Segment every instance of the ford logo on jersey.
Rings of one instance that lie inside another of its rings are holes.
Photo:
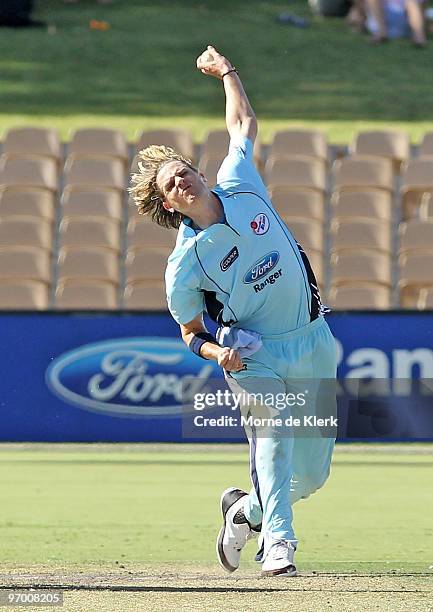
[[[255,282],[263,277],[275,267],[279,260],[280,255],[278,251],[272,251],[261,258],[257,261],[253,265],[244,276],[244,281],[246,284]]]
[[[189,403],[197,392],[206,392],[206,383],[210,377],[221,377],[221,371],[215,362],[205,362],[191,352],[181,340],[148,337],[118,339],[81,346],[60,356],[52,362],[46,373],[46,382],[51,391],[64,401],[84,409],[121,416],[174,416],[182,413],[182,404]]]

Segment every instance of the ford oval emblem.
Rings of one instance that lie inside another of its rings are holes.
[[[121,416],[173,416],[182,414],[182,404],[188,404],[196,393],[206,391],[206,382],[211,378],[219,378],[223,375],[217,364],[209,361],[205,362],[190,351],[181,339],[143,337],[111,340],[81,346],[60,356],[51,363],[46,372],[46,382],[51,391],[64,401],[84,409]]]
[[[279,260],[280,255],[278,251],[272,251],[261,258],[255,262],[253,266],[248,270],[244,277],[244,282],[248,284],[252,283],[257,281],[266,275],[275,267]]]

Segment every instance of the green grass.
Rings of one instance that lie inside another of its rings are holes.
[[[132,139],[137,130],[157,126],[180,126],[190,128],[198,141],[208,129],[223,126],[223,96],[220,83],[202,75],[194,68],[195,58],[209,41],[229,56],[238,68],[259,118],[263,141],[269,140],[275,129],[289,125],[313,125],[326,129],[332,142],[347,142],[356,130],[380,125],[401,127],[408,130],[415,141],[430,127],[433,116],[433,93],[429,77],[433,56],[433,46],[421,52],[412,48],[406,39],[378,48],[368,46],[365,37],[350,33],[342,19],[323,19],[311,16],[305,0],[289,2],[228,0],[162,0],[157,3],[139,0],[117,0],[111,5],[99,5],[93,0],[83,0],[75,5],[64,4],[61,0],[40,0],[35,15],[50,24],[48,29],[2,29],[0,40],[0,132],[14,125],[33,123],[56,126],[66,138],[70,129],[92,125],[119,127]],[[311,18],[311,28],[303,29],[278,24],[274,17],[285,10]],[[88,29],[90,19],[106,20],[112,26],[106,32]]]
[[[177,445],[167,446],[100,446],[24,447],[1,445],[0,450],[0,487],[3,493],[0,508],[0,562],[2,566],[39,564],[51,566],[128,563],[158,565],[167,563],[215,565],[214,540],[220,524],[218,501],[221,490],[232,484],[249,488],[247,447],[214,448]],[[354,447],[339,446],[335,454],[331,479],[322,491],[295,506],[295,524],[300,543],[298,561],[301,570],[374,572],[391,570],[429,572],[433,563],[433,529],[431,523],[433,457],[429,446],[412,445],[408,447],[388,447],[379,453],[375,447],[358,450]],[[253,568],[254,545],[250,545],[243,559],[243,567]]]

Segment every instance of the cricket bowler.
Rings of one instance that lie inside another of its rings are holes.
[[[230,137],[229,151],[217,175],[217,185],[210,191],[204,176],[193,167],[190,161],[169,147],[152,145],[139,153],[139,172],[133,175],[130,191],[141,214],[147,214],[160,226],[179,229],[176,245],[168,260],[166,275],[166,288],[169,311],[180,326],[182,337],[190,350],[205,360],[214,360],[223,368],[228,385],[235,392],[256,393],[265,386],[277,395],[297,391],[300,381],[336,380],[336,345],[325,319],[318,286],[306,254],[275,211],[253,160],[253,146],[257,133],[257,121],[235,67],[213,47],[209,46],[197,60],[197,67],[203,74],[219,79],[225,92],[226,104],[225,120]],[[221,496],[223,524],[217,538],[217,556],[224,569],[232,573],[239,567],[241,552],[247,540],[259,534],[260,549],[255,559],[262,563],[262,575],[287,577],[297,575],[294,556],[298,543],[292,525],[294,503],[322,487],[329,474],[335,435],[292,435],[289,428],[284,435],[270,428],[251,427],[247,432],[250,448],[250,467],[253,486],[249,493],[230,486]],[[202,322],[205,311],[220,326],[216,337],[209,333]],[[313,407],[319,396],[318,384],[308,398]],[[248,411],[248,402],[242,409]]]

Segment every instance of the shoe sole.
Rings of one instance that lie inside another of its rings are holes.
[[[262,577],[297,577],[297,571],[295,565],[290,565],[284,568],[274,570],[262,571],[261,574]]]
[[[216,542],[216,552],[219,563],[224,570],[229,573],[232,573],[238,569],[237,567],[233,567],[228,561],[224,553],[223,546],[223,542],[226,526],[226,515],[229,509],[233,504],[232,504],[226,508],[223,502],[224,498],[228,493],[236,491],[240,491],[240,489],[234,487],[230,487],[221,493],[220,504],[221,512],[223,519],[223,525],[220,530]],[[233,503],[235,503],[239,499],[247,494],[245,492],[241,492],[244,493],[238,497]]]

